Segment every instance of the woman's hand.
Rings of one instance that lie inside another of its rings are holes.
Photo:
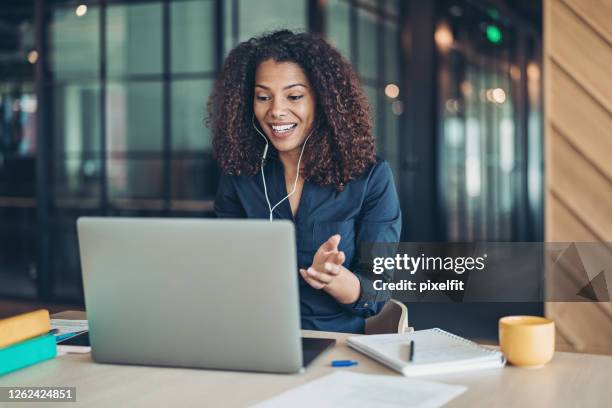
[[[306,270],[300,268],[300,273],[305,280],[315,289],[321,289],[330,284],[341,271],[342,264],[345,260],[345,256],[344,252],[337,250],[341,237],[337,234],[331,237],[319,247],[313,258],[313,264]]]
[[[324,243],[319,248],[315,254],[312,265],[306,270],[300,268],[300,274],[311,287],[324,290],[338,301],[346,304],[353,303],[358,299],[360,292],[360,283],[356,276],[342,265],[346,259],[344,252],[337,250],[341,237],[337,234],[331,237]]]

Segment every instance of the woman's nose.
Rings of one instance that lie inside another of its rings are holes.
[[[279,118],[283,117],[287,115],[287,108],[283,101],[279,98],[273,100],[273,103],[271,107],[270,113],[273,118]]]

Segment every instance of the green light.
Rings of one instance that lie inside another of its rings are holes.
[[[486,31],[486,35],[488,40],[493,43],[495,44],[499,44],[502,40],[502,34],[500,30],[497,26],[493,25],[488,25]]]

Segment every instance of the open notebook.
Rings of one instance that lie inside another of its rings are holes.
[[[347,345],[407,376],[415,376],[500,367],[505,366],[505,359],[502,353],[498,351],[482,347],[473,342],[440,329],[436,328],[401,334],[389,334],[356,336],[347,338]],[[409,362],[410,340],[414,340],[414,353],[413,360]]]

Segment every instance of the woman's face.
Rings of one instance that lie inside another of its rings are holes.
[[[254,107],[254,112],[261,128],[276,149],[282,153],[292,152],[300,149],[313,126],[315,115],[315,95],[306,75],[298,64],[291,62],[277,62],[273,60],[266,60],[258,66],[255,74]]]

